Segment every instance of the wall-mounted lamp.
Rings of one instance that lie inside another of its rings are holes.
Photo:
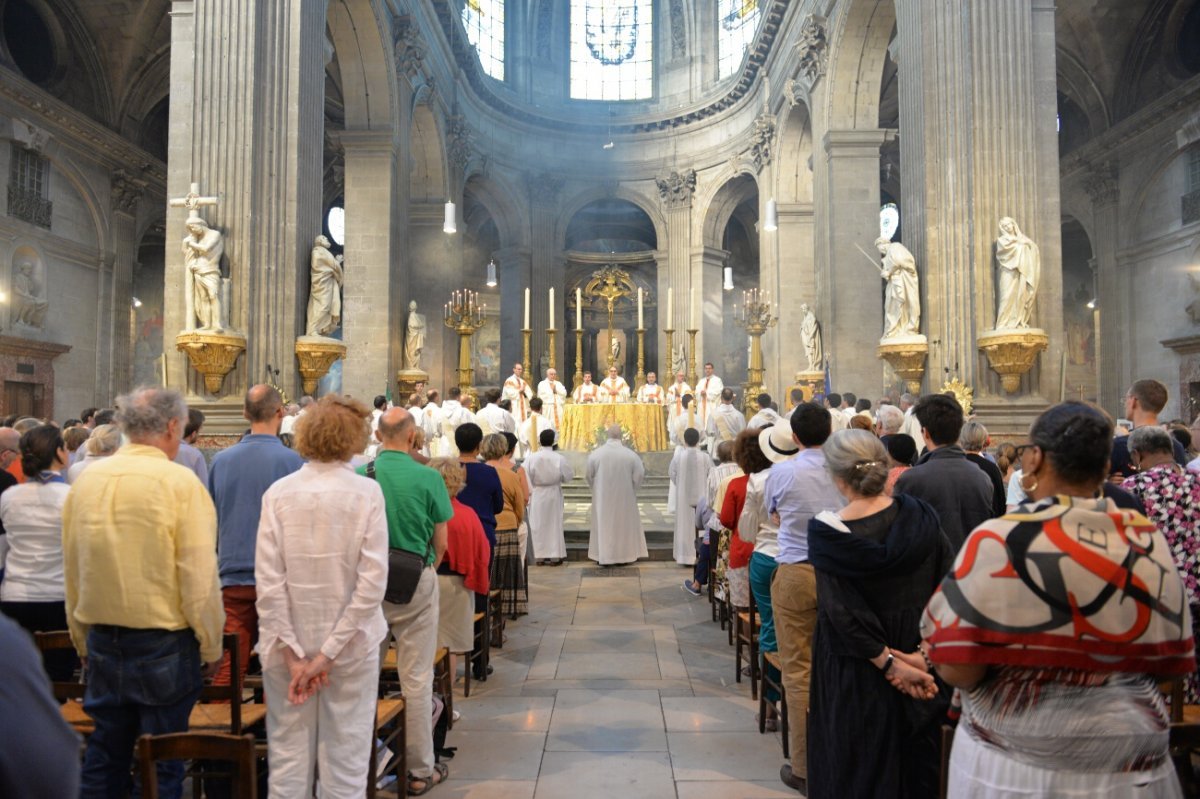
[[[776,231],[778,228],[778,215],[776,199],[772,198],[767,200],[763,229],[766,231]]]
[[[733,281],[733,268],[728,266],[723,268],[723,289],[728,292],[734,288]]]

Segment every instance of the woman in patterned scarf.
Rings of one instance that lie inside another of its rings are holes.
[[[1168,714],[1156,681],[1194,671],[1192,627],[1187,596],[1165,537],[1140,513],[1120,510],[1109,500],[1092,498],[1107,474],[1113,429],[1103,412],[1087,404],[1068,402],[1049,408],[1033,423],[1027,443],[1018,447],[1024,491],[1031,499],[1003,517],[982,524],[968,536],[950,572],[928,604],[922,624],[925,657],[945,681],[962,690],[963,714],[954,739],[949,772],[949,797],[1080,796],[1135,797],[1181,797],[1181,790],[1168,754]]]

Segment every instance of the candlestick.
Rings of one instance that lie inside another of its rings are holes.
[[[483,326],[486,306],[478,305],[478,295],[464,289],[452,291],[450,302],[446,304],[446,317],[443,324],[457,333],[459,337],[458,384],[463,393],[465,405],[473,404],[474,393],[470,341],[474,333]]]
[[[688,360],[688,372],[687,379],[694,390],[698,382],[698,377],[696,369],[696,338],[699,331],[695,327],[687,329],[690,344],[687,356]]]
[[[689,291],[689,329],[697,328],[695,313],[695,289],[691,288]]]
[[[581,290],[576,287],[576,308],[577,312],[576,316],[577,318],[576,331],[582,331],[582,311]]]
[[[673,335],[675,331],[673,328],[669,327],[663,330],[665,337],[666,350],[665,360],[666,366],[661,370],[661,374],[666,375],[670,374],[670,381],[664,380],[663,384],[665,385],[674,383],[675,374],[673,360],[674,355],[673,346]]]
[[[530,288],[526,287],[524,291],[524,328],[530,328]]]
[[[643,308],[643,290],[640,286],[638,289],[638,329],[644,329]]]
[[[643,328],[639,318],[639,326],[637,330],[638,342],[637,368],[635,378],[635,386],[640,389],[641,386],[645,384],[645,373],[644,369],[645,365],[645,329]]]
[[[551,324],[546,330],[548,341],[548,369],[556,369],[556,335],[557,331],[551,319]]]
[[[575,331],[576,345],[575,372],[573,378],[572,389],[582,384],[583,380],[582,367],[582,339],[583,331],[580,325]]]
[[[531,369],[531,361],[530,357],[532,329],[528,328],[528,324],[522,331],[523,335],[523,355],[522,364],[524,369],[524,373],[527,379],[532,374]]]

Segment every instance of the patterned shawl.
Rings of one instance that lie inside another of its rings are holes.
[[[1142,514],[1119,510],[1110,501],[1060,496],[1021,506],[1017,511],[979,525],[966,540],[951,570],[925,609],[921,636],[929,641],[928,653],[932,661],[951,664],[981,664],[1173,675],[1194,671],[1192,627],[1186,595],[1165,538]]]

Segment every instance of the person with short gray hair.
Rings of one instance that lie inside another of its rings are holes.
[[[66,476],[67,483],[72,484],[77,480],[84,470],[98,461],[115,453],[120,447],[122,443],[122,437],[120,429],[115,425],[98,425],[92,432],[88,440],[81,448],[84,452],[83,457],[69,467]]]
[[[587,459],[586,480],[592,492],[588,557],[603,566],[627,564],[649,556],[640,514],[637,492],[645,475],[645,468],[639,455],[623,445],[621,426],[614,424],[606,429],[606,443],[595,448]]]
[[[154,388],[143,388],[117,398],[117,413],[116,420],[123,433],[132,443],[149,444],[167,435],[172,421],[177,423],[180,441],[187,423],[188,408],[181,394],[174,390]]]
[[[904,422],[904,414],[897,406],[888,404],[880,406],[876,413],[876,430],[881,439],[886,436],[894,435],[900,433]]]
[[[1136,467],[1140,456],[1151,456],[1163,453],[1171,454],[1173,463],[1174,442],[1168,431],[1164,428],[1152,425],[1135,428],[1128,436],[1128,449]]]
[[[959,444],[966,458],[977,466],[988,476],[993,488],[993,514],[998,517],[1007,512],[1007,492],[1003,474],[993,460],[982,453],[991,441],[989,432],[983,424],[977,421],[967,421],[962,426],[959,437]]]

